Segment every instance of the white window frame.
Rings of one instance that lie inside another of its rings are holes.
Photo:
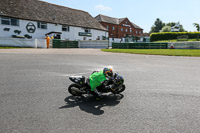
[[[70,30],[70,26],[66,25],[62,25],[62,31],[67,32],[71,31]]]
[[[109,29],[109,26],[107,24],[107,29]]]
[[[19,26],[19,19],[12,18],[6,17],[0,17],[1,19],[1,24],[3,25],[8,25],[15,26]],[[16,24],[14,24],[13,25],[12,20],[16,20]],[[2,21],[8,21],[8,24],[3,23],[5,24],[3,24]]]
[[[87,28],[83,29],[85,30],[85,33],[91,33],[91,29]]]
[[[40,29],[47,29],[47,23],[43,22],[37,22],[37,27]],[[44,26],[45,26],[45,28],[41,27]]]
[[[113,32],[115,29],[114,25],[112,28]]]

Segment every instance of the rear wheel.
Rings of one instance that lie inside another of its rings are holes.
[[[125,86],[124,84],[118,88],[117,93],[118,94],[119,94],[124,91],[126,87]]]
[[[82,92],[80,90],[80,86],[79,86],[76,84],[71,84],[68,88],[68,92],[74,96],[81,96],[82,94]]]

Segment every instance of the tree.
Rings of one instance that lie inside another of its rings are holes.
[[[165,25],[168,26],[172,27],[176,25],[176,23],[174,22],[170,22]]]
[[[167,25],[163,27],[160,31],[161,32],[171,32],[171,26],[167,26]]]
[[[154,23],[154,24],[151,28],[151,32],[150,30],[151,33],[155,32],[159,32],[165,25],[165,23],[163,23],[158,17],[155,22]]]
[[[200,32],[200,25],[197,23],[193,23],[193,24],[197,29],[198,32]]]
[[[200,32],[200,25],[197,23],[193,23],[193,24],[197,29],[198,32]],[[199,33],[198,35],[198,41],[199,39]]]
[[[180,27],[179,33],[180,32],[185,32],[185,30],[181,24],[179,23],[181,22],[176,23],[174,22],[170,22],[165,25],[170,26],[172,27],[176,25],[179,25]]]
[[[175,23],[177,22],[175,22],[163,23],[158,17],[155,22],[154,23],[154,24],[151,28],[151,29],[150,33],[159,32],[165,32],[161,29],[163,28],[166,30],[164,31],[170,32],[171,32],[171,30],[169,31],[169,27],[165,27],[165,26],[169,26],[172,27],[176,25],[179,25],[180,29],[179,28],[179,32],[185,32],[185,30],[181,24],[180,23],[180,22]]]

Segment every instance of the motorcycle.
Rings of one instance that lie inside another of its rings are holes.
[[[89,83],[89,78],[85,76],[70,76],[69,79],[73,82],[70,86],[69,84],[68,91],[69,93],[74,96],[82,96],[84,94],[90,94],[91,91]],[[98,86],[96,89],[101,93],[108,93],[110,92],[114,94],[119,94],[125,90],[124,78],[117,73],[115,73],[113,77],[111,79],[107,80],[106,81],[101,84],[103,85]],[[109,87],[109,89],[105,86],[109,86],[110,85],[113,87]]]

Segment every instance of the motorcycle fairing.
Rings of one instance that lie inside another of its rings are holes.
[[[81,85],[85,84],[85,77],[83,76],[70,76],[69,79],[73,82],[78,84]]]

